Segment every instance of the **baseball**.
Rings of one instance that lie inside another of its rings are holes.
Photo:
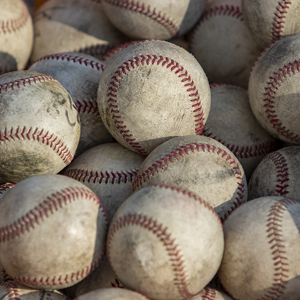
[[[23,0],[1,0],[0,21],[0,75],[9,72],[24,69],[30,57],[33,45],[33,26],[31,17],[28,9]]]
[[[251,68],[257,57],[261,51],[257,45],[245,23],[241,7],[241,0],[214,0],[209,2],[201,19],[189,35],[189,45],[192,53],[202,66],[208,78],[211,83],[227,83],[237,85],[247,89],[248,83],[248,79]]]
[[[247,179],[249,179],[254,170],[263,158],[269,153],[276,150],[278,145],[277,141],[266,131],[261,126],[254,116],[249,103],[248,95],[246,90],[237,86],[225,84],[211,84],[211,108],[208,119],[203,130],[203,135],[214,139],[226,146],[237,157],[245,172]]]
[[[223,234],[221,220],[209,204],[193,193],[180,187],[161,185],[152,185],[137,191],[122,204],[116,213],[110,225],[107,240],[107,255],[112,268],[125,287],[133,290],[137,290],[151,299],[171,299],[175,300],[191,298],[201,291],[217,272],[222,258],[223,250]]]
[[[92,148],[83,153],[70,164],[63,173],[65,175],[81,182],[90,188],[99,198],[103,204],[108,215],[108,220],[110,221],[118,208],[132,193],[132,183],[135,178],[139,168],[145,158],[137,153],[131,151],[117,143],[106,143],[108,144],[99,145]]]
[[[89,55],[81,53],[74,53],[68,52],[66,53],[61,53],[44,56],[32,65],[30,66],[29,70],[49,75],[57,79],[70,94],[77,108],[81,123],[81,131],[79,143],[76,152],[77,157],[86,150],[100,144],[110,142],[112,138],[103,123],[99,114],[97,99],[97,92],[100,78],[105,67],[105,64],[99,60]]]
[[[223,258],[218,273],[221,283],[228,293],[235,299],[255,300],[259,299],[294,300],[298,300],[300,291],[300,254],[299,250],[300,246],[300,201],[281,197],[270,196],[255,199],[244,204],[237,209],[228,217],[224,223],[225,246]]]
[[[86,294],[76,298],[76,300],[92,300],[96,299],[107,300],[150,300],[150,299],[141,294],[137,292],[126,289],[120,289],[106,288],[104,289],[100,289]]]
[[[56,291],[35,290],[22,285],[18,284],[13,281],[10,280],[0,285],[0,296],[2,300],[68,300],[68,298],[60,293]]]
[[[33,15],[35,37],[31,59],[31,63],[46,55],[63,52],[82,52],[94,56],[99,59],[110,49],[124,42],[124,37],[110,22],[104,13],[102,1],[86,0],[70,0],[66,1],[56,0],[52,0],[44,3]]]
[[[296,33],[300,33],[300,24],[298,20],[300,9],[300,0],[293,1],[287,0],[270,0],[266,1],[256,0],[242,0],[242,8],[246,23],[254,38],[258,42],[262,49],[266,48],[270,44],[275,41],[284,36]]]
[[[300,144],[300,120],[299,115],[300,105],[299,96],[300,90],[298,82],[299,72],[299,57],[298,53],[300,49],[300,34],[296,34],[284,37],[270,45],[260,56],[253,67],[249,80],[249,99],[252,110],[256,118],[263,127],[272,135],[276,138],[285,142],[296,144]]]
[[[300,177],[300,146],[291,146],[289,147],[285,147],[269,154],[262,160],[253,173],[249,181],[249,195],[248,193],[249,200],[265,196],[281,196],[296,199],[300,199],[300,190],[298,182]]]
[[[135,43],[122,50],[107,65],[100,79],[98,93],[98,104],[101,117],[108,130],[119,143],[131,150],[146,156],[155,148],[165,141],[175,136],[192,135],[201,134],[209,112],[211,99],[210,90],[207,78],[202,68],[193,56],[181,47],[164,41],[145,41],[140,43]]]
[[[0,76],[0,162],[1,166],[0,173],[0,183],[15,183],[30,176],[47,173],[56,174],[72,161],[76,149],[79,141],[80,133],[80,126],[77,109],[74,105],[71,97],[59,82],[50,76],[35,72],[29,71],[16,71]]]
[[[184,0],[180,1],[174,0],[166,0],[162,1],[158,0],[145,0],[141,3],[137,1],[109,0],[103,0],[103,7],[109,19],[114,25],[117,28],[128,36],[135,39],[153,39],[151,38],[167,40],[177,35],[183,35],[191,29],[200,17],[205,7],[206,0]]]
[[[222,220],[237,207],[247,201],[247,183],[243,168],[238,160],[232,152],[226,147],[212,138],[201,136],[187,136],[183,137],[176,137],[160,145],[149,154],[141,165],[133,184],[133,190],[136,191],[144,187],[154,183],[163,183],[180,186],[190,190],[195,193],[210,204],[216,211]]]
[[[4,269],[15,282],[34,288],[48,290],[64,288],[73,285],[83,279],[97,267],[102,259],[104,254],[107,220],[105,211],[97,196],[82,183],[62,175],[38,175],[26,179],[18,183],[4,195],[0,204],[0,262]]]

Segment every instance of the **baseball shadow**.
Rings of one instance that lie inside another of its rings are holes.
[[[15,58],[13,56],[8,53],[1,51],[0,52],[0,75],[2,75],[9,72],[16,71],[18,67],[17,66],[17,62]]]

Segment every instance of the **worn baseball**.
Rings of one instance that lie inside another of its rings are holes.
[[[189,36],[189,45],[192,53],[202,66],[208,78],[211,83],[227,83],[237,85],[247,89],[249,75],[252,66],[261,51],[256,43],[244,21],[243,14],[241,8],[241,0],[214,0],[209,2],[202,17]]]
[[[298,183],[300,176],[300,146],[291,146],[289,147],[285,147],[269,154],[262,160],[253,173],[249,181],[249,186],[248,194],[249,200],[265,196],[279,196],[297,199],[300,199],[300,188]]]
[[[122,289],[106,288],[104,289],[100,289],[96,290],[75,298],[77,300],[92,300],[96,299],[107,300],[150,300],[150,299],[143,295],[135,291],[133,291],[126,289]]]
[[[162,1],[156,0],[144,0],[143,2],[135,1],[111,0],[103,0],[103,7],[109,19],[117,28],[128,36],[135,39],[149,39],[153,38],[166,40],[178,35],[183,35],[191,29],[200,17],[205,7],[206,0],[185,0],[181,1],[171,0],[166,0]]]
[[[116,211],[123,202],[133,193],[132,188],[132,183],[135,178],[140,166],[144,160],[144,156],[129,150],[118,143],[106,143],[108,144],[99,145],[92,148],[83,153],[70,164],[63,173],[65,175],[81,182],[90,188],[99,198],[103,204],[107,212],[109,221],[111,220]]]
[[[151,185],[136,192],[123,203],[116,213],[110,225],[107,240],[107,255],[112,268],[125,287],[133,290],[137,290],[151,299],[171,299],[175,300],[191,298],[200,292],[214,276],[217,272],[222,258],[224,244],[221,220],[210,205],[195,194],[180,187],[164,185]]]
[[[11,278],[18,283],[34,288],[48,290],[64,288],[75,284],[83,279],[97,267],[102,259],[104,254],[107,225],[107,219],[105,211],[99,199],[88,187],[77,181],[62,175],[50,175],[46,174],[30,177],[16,184],[13,189],[9,190],[3,198],[0,204],[0,263]]]
[[[233,300],[232,298],[225,293],[209,287],[205,287],[199,294],[189,299],[190,300]]]
[[[105,255],[99,266],[90,274],[85,278],[81,281],[74,285],[60,291],[64,294],[70,299],[73,299],[80,296],[90,292],[96,290],[107,288],[124,288],[124,286],[114,273],[110,265],[106,255]]]
[[[79,143],[76,152],[77,157],[86,150],[100,144],[110,142],[112,141],[112,137],[107,130],[103,123],[99,114],[97,99],[97,92],[100,78],[105,67],[105,64],[101,61],[89,55],[82,53],[74,53],[69,52],[65,53],[61,53],[44,56],[32,65],[30,66],[29,70],[49,75],[57,79],[70,94],[77,108],[81,123],[81,131]]]
[[[257,60],[250,75],[249,84],[249,99],[252,110],[255,116],[262,126],[272,135],[279,140],[295,144],[300,144],[300,120],[299,116],[300,104],[299,97],[300,93],[299,80],[300,68],[298,59],[300,48],[300,34],[296,34],[284,37],[270,45],[261,55]]]
[[[186,136],[184,137],[176,137],[160,145],[149,154],[141,165],[133,184],[133,190],[136,191],[144,187],[154,183],[163,183],[180,186],[190,190],[195,193],[209,203],[216,211],[222,220],[234,209],[247,201],[247,183],[243,168],[238,160],[232,152],[226,147],[217,141],[211,138],[203,136]]]
[[[296,33],[300,33],[300,22],[297,20],[300,12],[300,1],[280,0],[281,1],[275,0],[264,1],[258,0],[242,0],[242,8],[246,23],[254,38],[258,42],[262,49],[266,48],[270,44],[275,41],[284,36]]]
[[[228,217],[224,223],[225,247],[222,262],[218,272],[218,275],[223,286],[226,290],[234,299],[255,300],[259,299],[294,300],[299,299],[300,287],[300,254],[299,250],[300,246],[300,201],[282,197],[270,196],[255,199],[244,204],[237,209]]]
[[[79,141],[80,133],[80,125],[77,110],[70,95],[57,80],[50,76],[32,71],[15,71],[0,76],[0,117],[1,121],[0,128],[0,183],[14,183],[31,176],[39,174],[56,174],[71,162],[74,156]]]
[[[35,13],[33,17],[34,23],[35,37],[32,55],[31,56],[31,63],[46,55],[63,52],[82,52],[100,58],[109,50],[125,41],[124,37],[109,21],[103,10],[102,1],[98,0],[54,0],[45,2]]]
[[[33,23],[28,8],[23,0],[1,0],[0,21],[0,75],[9,72],[24,69],[30,57],[33,45]]]
[[[275,138],[271,136],[268,132],[264,130],[254,116],[250,106],[248,95],[246,90],[237,86],[225,84],[211,84],[211,108],[209,116],[202,135],[213,138],[224,145],[233,152],[241,164],[245,172],[247,179],[249,179],[254,170],[263,158],[269,153],[277,149],[277,142]]]
[[[0,296],[2,300],[68,300],[68,298],[62,294],[57,291],[49,291],[32,289],[23,285],[18,284],[15,282],[10,280],[0,285]]]
[[[143,155],[147,155],[160,144],[175,136],[196,135],[201,134],[209,112],[211,99],[209,84],[206,76],[202,68],[194,57],[184,49],[168,42],[151,40],[132,44],[118,53],[106,66],[100,79],[98,93],[98,103],[100,114],[105,125],[109,131],[118,142],[129,149]]]

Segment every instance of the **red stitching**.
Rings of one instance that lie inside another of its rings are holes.
[[[275,11],[272,26],[272,41],[274,41],[281,37],[282,35],[285,21],[287,12],[288,12],[289,6],[290,4],[291,6],[291,1],[283,0],[282,1],[278,1],[278,4]]]
[[[96,61],[83,57],[77,55],[65,54],[53,54],[51,55],[47,55],[37,60],[37,62],[47,60],[58,60],[65,61],[65,60],[69,62],[77,63],[84,66],[91,67],[92,69],[96,69],[99,71],[104,71],[105,65]]]
[[[65,172],[65,175],[69,177],[77,180],[83,183],[86,182],[90,183],[107,184],[116,184],[132,182],[135,177],[136,177],[138,169],[134,170],[130,170],[128,171],[126,170],[117,172],[109,171],[90,171],[82,169],[70,169]]]
[[[160,11],[157,12],[155,8],[153,10],[150,5],[146,5],[143,3],[138,2],[140,1],[126,0],[103,0],[107,3],[111,5],[130,10],[134,12],[139,13],[154,20],[155,21],[166,28],[169,32],[171,36],[175,36],[178,31],[179,31],[179,27],[168,17]]]
[[[100,116],[100,115],[97,102],[89,100],[90,99],[82,99],[81,101],[77,100],[74,101],[77,109],[78,111],[78,113],[83,114],[83,113]]]
[[[42,74],[44,75],[31,76],[27,78],[24,78],[9,82],[5,83],[0,85],[0,93],[7,92],[8,89],[14,90],[16,88],[20,88],[21,86],[25,87],[28,83],[30,85],[34,83],[49,81],[58,81],[51,76],[47,75]]]
[[[15,282],[14,282],[10,280],[8,281],[6,281],[0,285],[3,286],[7,291],[7,295],[9,300],[20,300],[21,298],[21,294],[20,296],[19,290]]]
[[[288,277],[288,259],[286,256],[286,248],[284,244],[283,236],[282,231],[282,222],[283,216],[289,205],[298,204],[300,203],[298,200],[288,199],[284,199],[277,202],[272,206],[268,216],[266,227],[266,231],[268,240],[272,253],[274,269],[274,281],[271,287],[261,299],[264,300],[273,299],[277,299],[281,296],[283,292],[285,287],[284,285]]]
[[[196,152],[211,152],[221,156],[230,164],[235,172],[238,187],[237,188],[237,194],[234,200],[233,199],[233,204],[227,213],[222,219],[223,220],[234,210],[242,204],[243,199],[245,191],[245,185],[243,182],[243,176],[238,163],[226,150],[220,148],[213,145],[202,143],[193,143],[189,144],[183,145],[166,154],[146,169],[143,173],[138,175],[133,182],[133,190],[143,187],[143,183],[144,183],[152,176],[156,173],[168,166],[169,163],[172,163],[180,159],[180,157]]]
[[[273,73],[269,78],[267,85],[264,89],[265,91],[263,100],[266,116],[273,128],[283,136],[296,143],[300,143],[300,139],[299,135],[295,134],[285,127],[277,116],[275,106],[274,99],[276,96],[277,91],[281,84],[288,78],[296,73],[300,72],[300,64],[298,60],[287,63],[283,67],[278,69],[278,71]]]
[[[126,142],[139,153],[146,156],[149,152],[142,148],[130,132],[130,131],[121,119],[120,111],[118,110],[117,93],[121,80],[127,73],[140,65],[148,64],[153,64],[160,65],[167,68],[176,74],[185,88],[189,96],[194,115],[195,129],[195,134],[199,135],[202,133],[205,121],[204,114],[199,93],[192,79],[186,70],[175,61],[167,57],[152,55],[140,55],[139,57],[135,57],[123,63],[118,69],[112,77],[108,88],[107,99],[107,103],[109,103],[110,112],[116,126]]]
[[[243,15],[239,6],[229,5],[221,5],[219,6],[211,7],[211,8],[205,11],[203,15],[199,21],[196,25],[190,36],[190,48],[193,45],[196,37],[196,33],[201,25],[206,21],[213,17],[223,15],[230,16],[235,18],[243,22],[244,20]]]
[[[106,227],[108,223],[106,214],[103,206],[96,195],[88,189],[81,187],[69,187],[49,196],[41,203],[33,208],[20,218],[7,226],[0,228],[0,242],[6,242],[32,230],[57,210],[70,203],[82,198],[95,203],[103,215],[104,216]],[[101,261],[104,254],[104,251],[99,257],[88,266],[76,273],[44,278],[44,277],[39,278],[35,277],[36,278],[22,276],[12,277],[13,280],[21,284],[45,287],[51,285],[61,285],[64,283],[75,282],[83,278],[97,267]]]
[[[217,298],[217,294],[216,290],[213,289],[208,287],[206,287],[203,289],[204,293],[205,294],[201,295],[201,299],[206,300],[215,300]]]
[[[0,131],[0,143],[5,143],[18,140],[27,140],[36,141],[46,145],[53,149],[56,152],[66,165],[70,164],[73,159],[74,155],[70,151],[66,145],[53,134],[51,134],[47,131],[43,129],[34,128],[30,127],[28,130],[26,127],[21,127],[13,128],[13,127],[9,129],[5,128],[4,131]],[[1,85],[0,87],[0,94],[1,92]]]
[[[277,180],[276,187],[276,192],[281,196],[285,196],[289,193],[288,189],[289,185],[289,171],[287,162],[285,158],[280,152],[276,151],[271,153],[264,158],[264,160],[270,160],[274,163],[276,170],[276,176]]]
[[[20,2],[22,6],[20,17],[19,15],[16,19],[6,20],[7,21],[2,20],[0,24],[0,35],[1,33],[5,34],[14,32],[22,28],[26,23],[30,15],[28,9],[26,5],[23,1]]]
[[[223,141],[216,136],[213,136],[213,135],[206,126],[203,131],[203,135],[209,137],[210,137],[226,146],[233,154],[239,158],[251,158],[264,155],[269,153],[275,150],[277,145],[277,141],[271,141],[251,146],[243,146],[233,145],[224,141]]]
[[[125,288],[123,284],[122,284],[116,277],[114,282],[115,283],[111,282],[111,287],[118,288]]]
[[[12,183],[6,183],[1,185],[0,186],[0,196],[5,193],[6,193],[7,190],[10,189],[16,185]]]

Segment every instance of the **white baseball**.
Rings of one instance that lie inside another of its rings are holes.
[[[45,2],[35,13],[33,17],[34,23],[35,39],[30,62],[34,62],[38,59],[46,55],[63,52],[83,52],[101,59],[102,55],[112,48],[124,42],[124,37],[110,22],[104,13],[102,1],[88,0],[69,0],[67,1],[55,0]]]
[[[249,102],[248,94],[246,90],[237,86],[225,84],[211,84],[211,93],[212,97],[211,108],[208,119],[202,135],[213,138],[227,147],[237,157],[243,168],[246,174],[247,179],[249,179],[254,170],[263,158],[269,153],[277,149],[278,145],[277,141],[266,131],[262,127],[253,114]]]
[[[256,118],[263,127],[272,135],[276,138],[282,141],[295,144],[300,144],[300,120],[299,116],[300,104],[299,98],[300,92],[299,82],[300,74],[299,58],[297,49],[300,49],[300,34],[296,34],[284,37],[267,47],[258,59],[253,67],[249,80],[249,99],[252,110]]]
[[[297,20],[300,12],[300,0],[293,1],[287,0],[270,0],[266,1],[256,0],[242,0],[242,8],[246,23],[254,38],[258,42],[262,49],[266,48],[270,44],[283,36],[296,33],[300,33],[300,22]]]
[[[0,76],[0,162],[1,166],[0,171],[0,182],[3,183],[9,182],[14,183],[31,176],[39,174],[56,174],[71,162],[74,156],[79,141],[80,133],[80,125],[78,117],[78,112],[69,94],[57,80],[50,76],[35,72],[29,71],[15,71]]]
[[[271,197],[263,197],[252,200],[244,204],[234,211],[224,222],[225,247],[222,262],[218,272],[221,283],[225,289],[234,299],[255,300],[259,299],[294,300],[298,300],[300,291],[300,254],[299,250],[300,246],[300,201],[281,197],[269,196]]]
[[[70,94],[77,108],[80,117],[81,125],[81,131],[79,143],[76,152],[77,156],[96,145],[112,141],[112,138],[103,123],[99,114],[97,99],[97,92],[100,78],[105,67],[105,64],[101,61],[87,54],[70,52],[64,52],[43,57],[33,64],[28,70],[50,75],[59,81]]]
[[[137,39],[149,39],[153,38],[166,40],[171,38],[178,34],[180,35],[184,34],[190,30],[201,16],[205,6],[206,0],[184,0],[180,1],[174,0],[166,0],[162,1],[158,0],[144,0],[143,2],[135,1],[109,0],[103,0],[103,7],[110,21],[121,31],[132,38]]]
[[[192,191],[209,203],[216,211],[222,220],[237,207],[247,201],[247,183],[243,168],[238,160],[232,152],[226,147],[217,141],[211,138],[197,135],[199,136],[187,136],[174,138],[160,145],[149,154],[141,165],[133,184],[133,190],[136,191],[144,187],[154,183],[164,183],[173,185],[177,185]]]
[[[193,193],[180,187],[161,185],[151,185],[136,192],[123,203],[116,213],[110,225],[107,240],[107,255],[113,270],[125,287],[138,291],[152,299],[171,299],[175,300],[191,298],[201,291],[217,272],[222,258],[224,244],[221,220],[209,204]]]
[[[34,288],[48,290],[64,288],[75,284],[83,279],[97,267],[102,259],[104,254],[107,225],[107,219],[105,211],[99,199],[89,188],[77,181],[62,175],[38,175],[26,179],[18,183],[6,193],[0,204],[0,260],[1,264],[10,277],[18,283]]]
[[[190,34],[189,39],[189,45],[192,53],[200,63],[208,77],[210,83],[228,83],[237,85],[242,87],[247,88],[248,84],[248,79],[251,68],[257,57],[261,51],[257,45],[244,21],[243,14],[241,8],[241,0],[214,0],[209,2],[202,17]]]
[[[100,79],[98,94],[98,103],[100,114],[105,125],[116,140],[121,144],[131,150],[146,156],[156,147],[165,141],[175,136],[196,135],[201,134],[209,112],[211,99],[210,90],[207,78],[202,68],[194,57],[184,49],[168,42],[151,40],[133,44],[122,50],[107,65]]]
[[[21,70],[25,68],[31,54],[33,43],[33,27],[32,20],[28,8],[23,0],[1,0],[0,21],[0,75],[9,72],[17,70]]]
[[[67,176],[77,180],[89,187],[99,198],[103,204],[108,215],[108,220],[110,221],[118,208],[133,192],[132,189],[132,183],[135,178],[140,166],[144,160],[144,157],[136,153],[129,150],[118,143],[108,143],[106,144],[96,146],[88,150],[75,159],[66,169],[63,173]]]

